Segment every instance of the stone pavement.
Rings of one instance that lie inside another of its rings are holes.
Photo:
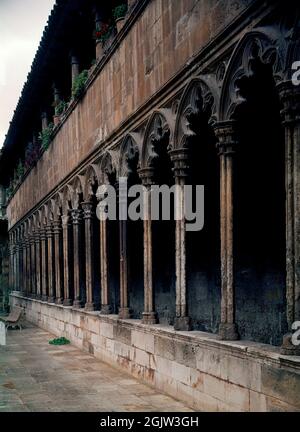
[[[49,345],[49,340],[55,338],[51,334],[28,323],[24,331],[14,330],[8,330],[7,347],[0,346],[0,412],[43,411],[99,412],[110,411],[140,411],[153,412],[174,411],[193,411],[182,403],[160,393],[118,370],[105,364],[88,354],[71,345],[59,346]]]

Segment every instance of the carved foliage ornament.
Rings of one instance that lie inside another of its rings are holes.
[[[142,168],[151,167],[155,165],[156,161],[159,157],[162,145],[166,145],[169,151],[170,128],[165,118],[159,113],[155,113],[150,122],[148,126],[146,131],[144,144],[143,149],[142,164]]]
[[[189,85],[183,95],[179,107],[175,130],[175,148],[184,148],[188,147],[190,138],[194,137],[200,133],[200,129],[201,119],[204,114],[209,124],[214,124],[216,120],[216,116],[215,99],[210,89],[206,83],[199,79],[194,79]]]

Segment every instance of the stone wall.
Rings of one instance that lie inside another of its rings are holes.
[[[114,141],[120,132],[124,134],[126,130],[121,128],[172,79],[185,67],[187,62],[202,50],[253,2],[253,0],[236,1],[232,0],[152,0],[127,34],[88,89],[81,102],[77,104],[56,135],[49,149],[45,152],[35,168],[29,174],[11,201],[8,208],[8,219],[11,227],[47,195],[81,163],[89,154],[102,146],[109,140]]]
[[[300,411],[300,358],[281,356],[278,349],[266,345],[248,342],[231,342],[219,341],[214,335],[201,332],[176,332],[172,327],[159,325],[145,326],[138,320],[120,320],[115,316],[101,316],[96,312],[86,312],[22,297],[16,292],[11,297],[11,304],[26,307],[26,319],[58,336],[64,336],[70,339],[74,345],[91,353],[101,360],[119,368],[140,379],[161,391],[187,403],[191,407],[201,411]]]

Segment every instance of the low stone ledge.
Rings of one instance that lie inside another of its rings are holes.
[[[300,400],[296,399],[300,392],[300,358],[281,355],[278,348],[246,341],[231,342],[218,340],[216,335],[199,332],[179,332],[168,326],[158,324],[152,325],[142,324],[140,320],[121,320],[117,315],[101,315],[97,311],[89,312],[82,309],[74,309],[62,305],[52,304],[35,299],[27,298],[16,292],[11,294],[11,304],[25,306],[27,319],[37,325],[58,335],[67,337],[78,347],[94,355],[101,360],[124,370],[163,392],[183,401],[193,408],[201,410],[218,411],[300,411]]]

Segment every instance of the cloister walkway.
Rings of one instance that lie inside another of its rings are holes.
[[[63,411],[80,412],[91,411],[95,412],[114,411],[144,411],[148,412],[163,411],[192,411],[183,404],[154,390],[122,372],[105,364],[88,354],[71,345],[57,346],[50,345],[49,342],[54,336],[47,332],[28,323],[23,331],[15,330],[8,330],[7,346],[0,346],[0,412],[42,411],[51,411],[56,412]]]

